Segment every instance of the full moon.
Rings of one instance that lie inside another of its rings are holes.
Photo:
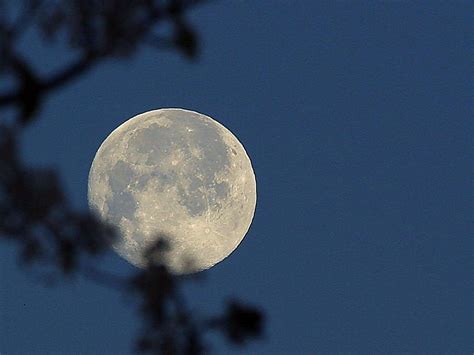
[[[182,109],[160,109],[140,114],[123,123],[108,136],[97,151],[90,170],[88,184],[88,199],[90,208],[104,220],[117,227],[120,235],[113,247],[118,254],[137,267],[143,267],[147,264],[143,253],[164,235],[169,245],[169,251],[160,257],[172,272],[182,274],[205,270],[226,258],[237,248],[247,232],[253,219],[256,203],[256,182],[251,162],[243,146],[233,134],[221,124],[206,115]]]

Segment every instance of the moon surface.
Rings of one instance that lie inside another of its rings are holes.
[[[182,109],[159,109],[135,116],[116,128],[105,140],[97,151],[90,170],[88,185],[88,199],[90,207],[104,220],[116,226],[121,235],[112,247],[117,253],[137,267],[144,267],[146,263],[143,253],[164,235],[169,245],[169,251],[160,257],[172,272],[179,274],[198,272],[209,268],[221,261],[234,251],[247,233],[253,218],[256,204],[256,182],[251,162],[243,146],[227,128],[206,115]]]

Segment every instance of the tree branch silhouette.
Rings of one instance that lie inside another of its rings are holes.
[[[203,317],[193,313],[181,291],[181,285],[193,279],[174,275],[160,262],[167,249],[165,236],[146,253],[148,265],[128,280],[96,267],[95,262],[111,245],[117,236],[116,229],[100,220],[91,211],[79,211],[73,208],[64,193],[56,171],[49,169],[27,167],[19,155],[20,135],[25,126],[36,119],[44,101],[55,92],[82,76],[100,63],[119,58],[130,58],[142,44],[161,49],[174,49],[189,59],[195,59],[199,53],[198,39],[195,31],[186,19],[186,13],[194,6],[205,2],[198,0],[135,0],[58,0],[54,1],[26,0],[15,3],[17,14],[12,21],[8,17],[8,2],[0,0],[0,77],[10,77],[16,86],[10,91],[0,93],[0,193],[0,239],[17,245],[19,260],[27,267],[35,264],[48,271],[43,280],[71,279],[79,275],[111,289],[136,295],[140,301],[139,311],[143,319],[143,330],[136,343],[135,351],[157,354],[203,354],[212,349],[206,340],[206,334],[218,331],[230,344],[243,345],[263,334],[263,315],[260,310],[232,299],[220,314]],[[31,29],[40,33],[44,45],[60,40],[76,57],[49,75],[42,74],[33,66],[34,60],[18,50],[21,39]],[[154,29],[163,22],[171,23],[173,30],[170,36],[159,35]],[[17,115],[10,121],[5,119],[12,108]]]
[[[150,39],[158,36],[152,32],[157,23],[168,21],[174,25],[174,35],[170,38],[162,39],[167,47],[179,50],[189,59],[194,59],[198,52],[196,36],[190,25],[184,19],[184,12],[190,8],[206,1],[198,0],[158,2],[145,0],[135,2],[111,1],[88,1],[80,0],[75,2],[61,1],[48,11],[41,1],[24,2],[32,7],[25,9],[13,25],[0,24],[0,34],[2,42],[0,49],[3,58],[2,71],[10,69],[15,75],[19,85],[14,91],[0,94],[0,107],[15,105],[19,106],[21,114],[18,120],[22,123],[27,123],[35,112],[46,95],[79,77],[104,60],[132,55],[137,45],[141,43],[156,46]],[[62,30],[69,36],[71,47],[80,49],[80,53],[74,61],[66,65],[50,77],[42,78],[19,54],[15,53],[13,43],[20,32],[19,21],[31,22],[37,9],[43,10],[39,17],[42,35],[49,39]],[[130,12],[142,15],[135,21],[129,21]]]

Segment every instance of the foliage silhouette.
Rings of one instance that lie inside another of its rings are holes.
[[[263,332],[263,314],[259,309],[231,299],[221,314],[200,319],[189,310],[181,291],[181,285],[191,278],[174,276],[160,261],[160,255],[167,252],[166,236],[161,236],[157,244],[146,253],[147,267],[139,271],[130,279],[125,279],[95,268],[96,257],[106,251],[117,236],[113,227],[101,221],[89,211],[74,210],[63,192],[57,173],[51,169],[30,168],[24,165],[19,154],[19,141],[22,129],[36,119],[43,103],[51,94],[83,75],[99,63],[116,58],[131,58],[141,44],[163,49],[176,50],[189,59],[196,59],[199,52],[197,35],[185,16],[190,8],[203,2],[199,0],[135,0],[58,0],[54,1],[24,0],[11,7],[11,2],[0,0],[0,78],[11,78],[16,86],[10,91],[0,90],[0,238],[18,244],[19,258],[24,265],[41,265],[48,270],[45,280],[71,278],[80,273],[92,280],[122,292],[131,292],[139,297],[141,314],[143,319],[143,331],[136,343],[135,351],[160,354],[201,354],[210,351],[210,345],[205,342],[205,335],[211,331],[218,331],[232,344],[243,345],[249,340],[260,337]],[[25,31],[38,31],[44,43],[60,42],[76,55],[75,59],[47,77],[34,66],[34,62],[17,49]],[[160,35],[157,30],[161,23],[169,23],[173,30],[169,36]]]

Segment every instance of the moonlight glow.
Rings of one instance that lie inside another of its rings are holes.
[[[256,182],[251,163],[243,147],[234,135],[222,125],[209,117],[195,112],[179,109],[160,109],[135,116],[114,130],[101,145],[93,161],[89,176],[88,196],[90,207],[104,219],[118,227],[122,236],[113,247],[120,255],[136,266],[144,266],[142,253],[155,242],[158,235],[165,235],[170,243],[170,250],[166,257],[166,264],[176,273],[194,272],[206,269],[223,260],[237,247],[246,234],[253,218],[256,202]]]

